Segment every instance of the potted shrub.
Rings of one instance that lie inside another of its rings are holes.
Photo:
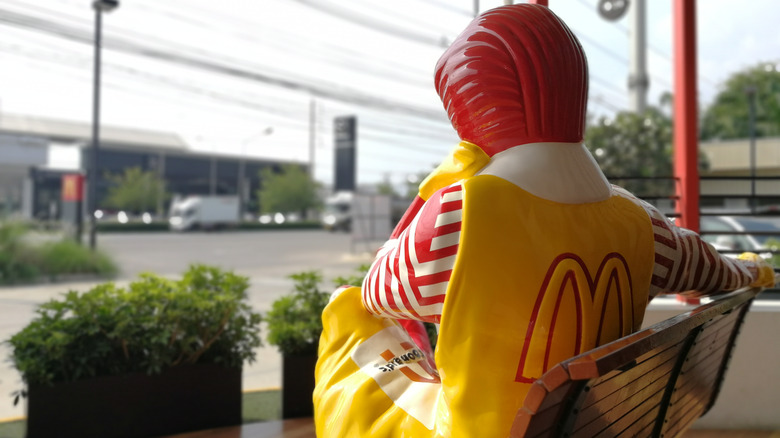
[[[246,302],[247,278],[212,267],[197,265],[191,267],[180,280],[169,280],[147,273],[124,289],[109,283],[101,284],[82,294],[73,291],[39,306],[35,319],[8,340],[12,351],[11,360],[27,385],[27,437],[71,436],[86,437],[129,437],[163,435],[241,423],[241,364],[255,359],[255,350],[261,343],[259,330],[260,314],[253,312]]]
[[[289,276],[294,282],[293,293],[282,297],[273,302],[272,309],[263,317],[267,323],[267,340],[269,344],[277,346],[282,355],[282,418],[311,417],[313,412],[314,369],[316,365],[319,340],[323,329],[321,315],[324,308],[329,300],[331,291],[320,291],[321,275],[318,271],[304,271]],[[360,285],[365,274],[368,270],[368,265],[362,265],[357,270],[357,275],[335,278],[333,282],[335,287],[343,285]]]
[[[267,324],[267,342],[277,347],[282,354],[282,418],[311,417],[313,413],[314,370],[316,365],[319,340],[323,329],[321,315],[330,298],[331,291],[320,291],[321,275],[318,271],[304,271],[289,276],[294,282],[293,293],[281,297],[272,303],[272,309],[263,317]],[[361,285],[364,277],[369,269],[370,265],[360,265],[353,276],[337,276],[333,281],[334,288],[346,285]],[[435,347],[438,335],[434,324],[425,323],[430,343]]]

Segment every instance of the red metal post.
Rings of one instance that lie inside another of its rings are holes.
[[[676,188],[678,199],[676,210],[679,215],[677,225],[699,232],[699,194],[698,149],[697,99],[696,24],[696,0],[674,0],[674,29],[674,72],[675,76],[674,91],[674,171],[677,183]],[[693,305],[700,304],[699,299],[677,295],[677,300]]]
[[[699,232],[699,193],[698,148],[697,99],[696,24],[696,0],[673,0],[674,4],[674,98],[674,173],[677,180],[677,194],[679,198],[677,203],[678,225]]]

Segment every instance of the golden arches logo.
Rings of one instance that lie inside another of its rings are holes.
[[[624,257],[617,253],[609,253],[603,259],[595,275],[591,276],[582,258],[572,253],[565,253],[558,256],[551,264],[538,293],[525,335],[521,357],[517,368],[516,381],[531,383],[547,371],[551,365],[590,349],[605,342],[631,333],[634,325],[634,310],[632,281],[629,268]],[[565,307],[573,318],[562,318]]]

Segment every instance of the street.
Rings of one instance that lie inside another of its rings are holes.
[[[161,233],[125,233],[98,235],[97,247],[111,255],[121,270],[115,281],[119,284],[126,284],[143,271],[171,277],[181,274],[190,264],[199,263],[217,266],[250,278],[249,302],[257,311],[266,312],[276,298],[291,291],[293,285],[288,275],[306,270],[317,270],[323,274],[322,289],[328,291],[333,288],[332,277],[354,274],[360,265],[371,262],[373,252],[381,243],[353,242],[349,234],[328,232],[319,230],[296,231]],[[34,316],[35,306],[70,290],[86,291],[98,282],[92,281],[80,281],[72,283],[48,284],[13,287],[0,287],[0,340],[4,341],[26,325]],[[257,361],[244,368],[244,390],[280,387],[280,356],[274,347],[267,345],[258,350]],[[25,416],[24,404],[13,407],[11,393],[23,387],[19,375],[7,359],[10,351],[4,343],[0,348],[0,420]]]
[[[99,235],[97,246],[111,255],[121,268],[120,279],[130,279],[145,271],[153,272],[162,275],[177,275],[186,269],[189,264],[200,263],[215,265],[252,278],[256,276],[270,276],[284,277],[294,272],[307,269],[320,269],[326,276],[332,273],[339,275],[349,271],[365,261],[367,253],[373,253],[377,245],[352,244],[350,234],[332,233],[320,230],[299,231],[244,231],[173,233],[124,233]]]

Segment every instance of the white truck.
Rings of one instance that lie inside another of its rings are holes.
[[[353,201],[354,199],[354,192],[340,191],[325,199],[324,206],[324,211],[321,220],[323,228],[330,231],[351,231]]]
[[[239,198],[235,196],[200,195],[187,197],[173,200],[170,211],[169,222],[171,230],[182,231],[194,229],[212,229],[236,226],[239,222]]]

